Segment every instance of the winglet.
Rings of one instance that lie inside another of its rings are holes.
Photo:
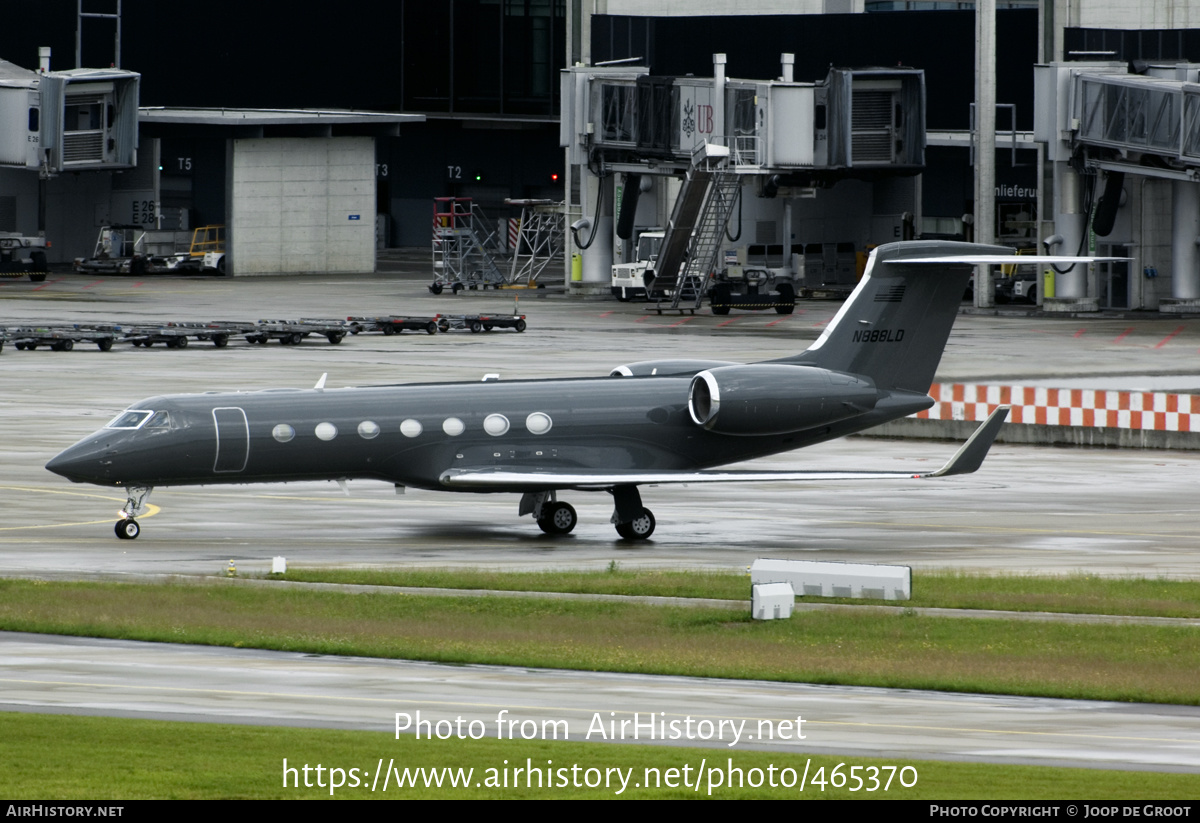
[[[924,477],[939,477],[960,474],[972,473],[980,467],[1009,413],[1011,406],[1004,405],[998,407],[942,468]]]

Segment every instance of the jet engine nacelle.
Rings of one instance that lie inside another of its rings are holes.
[[[671,360],[661,360],[641,361],[616,367],[610,372],[609,376],[616,377],[647,376],[660,376],[690,374],[706,369],[732,365],[737,365],[730,361],[675,359]]]
[[[693,421],[708,430],[729,435],[767,435],[788,433],[830,424],[870,411],[877,402],[878,394],[873,382],[864,378],[818,368],[778,364],[727,365],[702,371],[693,378],[689,393],[688,408]]]

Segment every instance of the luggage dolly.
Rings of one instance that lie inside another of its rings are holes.
[[[121,330],[121,326],[108,326],[65,325],[59,326],[21,327],[8,329],[7,337],[18,350],[36,350],[41,345],[56,351],[71,351],[77,343],[93,343],[102,351],[109,351]]]
[[[124,340],[136,347],[150,348],[156,344],[162,344],[168,348],[177,349],[187,348],[190,337],[200,341],[211,341],[216,348],[226,347],[231,335],[237,332],[224,324],[181,322],[169,322],[156,325],[139,325],[125,330]]]
[[[524,315],[441,315],[438,321],[439,328],[444,332],[454,329],[468,329],[473,333],[484,331],[490,331],[494,328],[513,328],[519,333],[524,331],[527,327]]]
[[[395,335],[405,330],[422,331],[432,335],[438,332],[440,315],[435,315],[431,317],[421,317],[399,316],[392,315],[384,317],[348,317],[347,322],[351,325],[353,334],[378,331],[386,335]]]
[[[265,344],[271,339],[278,339],[282,345],[299,345],[304,338],[314,334],[324,335],[330,344],[340,344],[344,338],[351,330],[344,321],[334,320],[300,320],[296,321],[263,319],[247,330],[246,336],[247,342]]]

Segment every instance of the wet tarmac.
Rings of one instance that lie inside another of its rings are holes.
[[[111,525],[124,499],[121,491],[68,483],[43,469],[46,460],[135,401],[154,394],[311,386],[327,372],[327,387],[438,380],[606,375],[617,364],[651,358],[702,357],[755,361],[798,351],[814,339],[839,306],[831,301],[802,304],[794,314],[656,315],[640,304],[574,300],[529,291],[429,295],[423,273],[347,277],[107,279],[59,274],[43,285],[8,281],[0,289],[0,323],[288,318],[517,311],[528,318],[528,331],[351,336],[338,346],[313,336],[298,346],[194,343],[186,349],[77,347],[73,352],[15,351],[10,345],[0,356],[1,493],[11,516],[0,527],[0,570],[7,572],[215,572],[234,559],[246,571],[265,571],[276,554],[306,565],[491,565],[530,568],[623,564],[741,568],[759,556],[902,563],[914,566],[1200,577],[1200,519],[1194,504],[1199,453],[998,445],[977,475],[912,482],[645,487],[642,497],[659,522],[653,540],[632,544],[618,539],[610,524],[611,502],[605,494],[565,494],[581,513],[578,529],[569,537],[547,538],[529,518],[517,518],[517,495],[461,495],[413,490],[400,497],[386,484],[351,481],[348,498],[332,483],[155,489],[139,540],[116,542]],[[1183,378],[1197,371],[1200,321],[1152,320],[1130,329],[1127,319],[963,317],[955,324],[938,380],[1057,379],[1136,382],[1135,374]],[[856,437],[746,464],[767,469],[928,469],[953,453],[954,443]]]

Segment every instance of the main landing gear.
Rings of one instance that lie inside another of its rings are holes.
[[[611,521],[620,537],[626,540],[647,540],[655,530],[656,522],[652,512],[642,505],[637,486],[621,486],[608,490],[614,495],[615,509]],[[555,491],[529,492],[522,496],[519,515],[531,514],[543,532],[552,535],[565,535],[573,531],[578,521],[576,510],[568,503],[557,500]]]
[[[144,512],[145,502],[152,491],[152,487],[144,486],[131,486],[126,489],[128,497],[125,505],[120,514],[121,519],[115,524],[115,534],[120,539],[136,539],[140,533],[140,526],[135,518]]]

